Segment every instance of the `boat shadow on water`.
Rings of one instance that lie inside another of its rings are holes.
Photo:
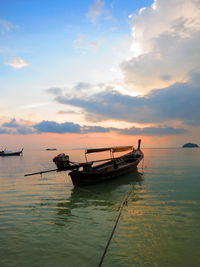
[[[74,199],[85,196],[87,198],[99,197],[103,199],[107,199],[109,194],[110,196],[115,195],[116,191],[123,191],[122,188],[132,186],[133,186],[137,184],[143,185],[142,184],[143,179],[142,174],[137,171],[135,172],[129,173],[121,176],[116,179],[112,179],[107,181],[103,183],[99,183],[82,187],[74,187],[72,190],[71,199]]]
[[[96,184],[82,187],[75,187],[72,189],[70,197],[64,201],[57,203],[57,215],[60,220],[64,222],[71,221],[75,216],[81,217],[82,214],[77,215],[79,209],[82,212],[84,210],[88,212],[95,209],[102,210],[111,210],[119,208],[120,205],[124,198],[130,191],[134,194],[141,190],[142,183],[143,179],[142,174],[137,171],[132,173],[130,173],[117,178],[119,179],[110,180],[105,183]],[[56,222],[56,224],[65,225],[61,223]]]

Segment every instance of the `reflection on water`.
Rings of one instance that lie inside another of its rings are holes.
[[[144,175],[135,172],[104,183],[80,188],[74,188],[69,177],[64,173],[51,173],[40,176],[23,177],[24,173],[54,168],[52,161],[53,156],[60,152],[25,152],[23,157],[15,157],[8,159],[0,159],[0,182],[1,186],[0,193],[0,266],[88,266],[97,266],[111,232],[120,206],[126,195],[130,193],[128,204],[124,209],[104,262],[103,266],[135,266],[139,267],[154,266],[175,267],[200,266],[199,252],[200,246],[199,232],[200,228],[200,197],[199,193],[200,185],[199,175],[200,157],[200,150],[162,149],[164,150],[145,150]],[[74,151],[74,159],[79,158],[79,152]]]
[[[90,208],[95,209],[95,208],[103,210],[115,208],[117,202],[119,206],[119,202],[124,196],[130,188],[134,191],[134,185],[137,184],[142,185],[142,175],[138,172],[125,175],[116,179],[110,180],[105,183],[102,183],[97,185],[93,185],[82,187],[74,187],[71,192],[71,195],[67,201],[59,202],[58,205],[58,210],[57,214],[61,215],[62,219],[62,215],[73,216],[73,210],[79,208],[84,209]]]

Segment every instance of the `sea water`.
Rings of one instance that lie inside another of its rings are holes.
[[[23,177],[27,173],[56,168],[51,159],[61,152],[65,152],[71,155],[73,160],[82,160],[83,151],[29,151],[25,150],[23,156],[4,157],[0,158],[0,267],[12,266],[29,267],[56,266],[60,267],[65,266],[71,267],[75,266],[88,267],[98,266],[113,228],[121,206],[125,198],[129,195],[127,205],[123,206],[121,216],[105,256],[102,266],[159,267],[186,267],[190,266],[199,267],[200,265],[200,149],[178,148],[176,149],[144,149],[145,159],[139,166],[139,172],[129,174],[105,183],[79,188],[75,188],[66,172],[53,172],[35,176]]]

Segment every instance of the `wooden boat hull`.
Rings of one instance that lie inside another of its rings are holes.
[[[69,174],[72,180],[73,185],[77,186],[81,186],[99,183],[104,182],[107,180],[113,179],[130,172],[136,171],[139,163],[142,159],[143,158],[143,154],[141,154],[139,158],[136,160],[132,162],[121,165],[123,166],[114,167],[110,170],[106,171],[98,171],[98,167],[94,167],[90,172],[84,171],[74,170],[71,172]]]
[[[22,154],[23,150],[15,152],[0,152],[0,156],[4,157],[7,156],[20,156]]]

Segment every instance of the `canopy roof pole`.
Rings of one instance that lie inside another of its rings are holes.
[[[132,150],[133,148],[133,146],[123,146],[119,147],[113,147],[103,148],[87,149],[85,153],[88,153],[86,154],[90,153],[101,152],[108,151],[112,150],[113,153],[118,152],[123,152],[128,150]]]
[[[87,163],[87,159],[86,154],[91,153],[101,152],[110,151],[110,155],[111,159],[114,159],[114,153],[119,152],[123,152],[128,150],[132,150],[134,149],[133,146],[121,146],[117,147],[112,147],[102,148],[86,149],[85,152],[85,158]]]
[[[114,155],[112,149],[110,149],[110,155],[111,159],[114,159]]]

